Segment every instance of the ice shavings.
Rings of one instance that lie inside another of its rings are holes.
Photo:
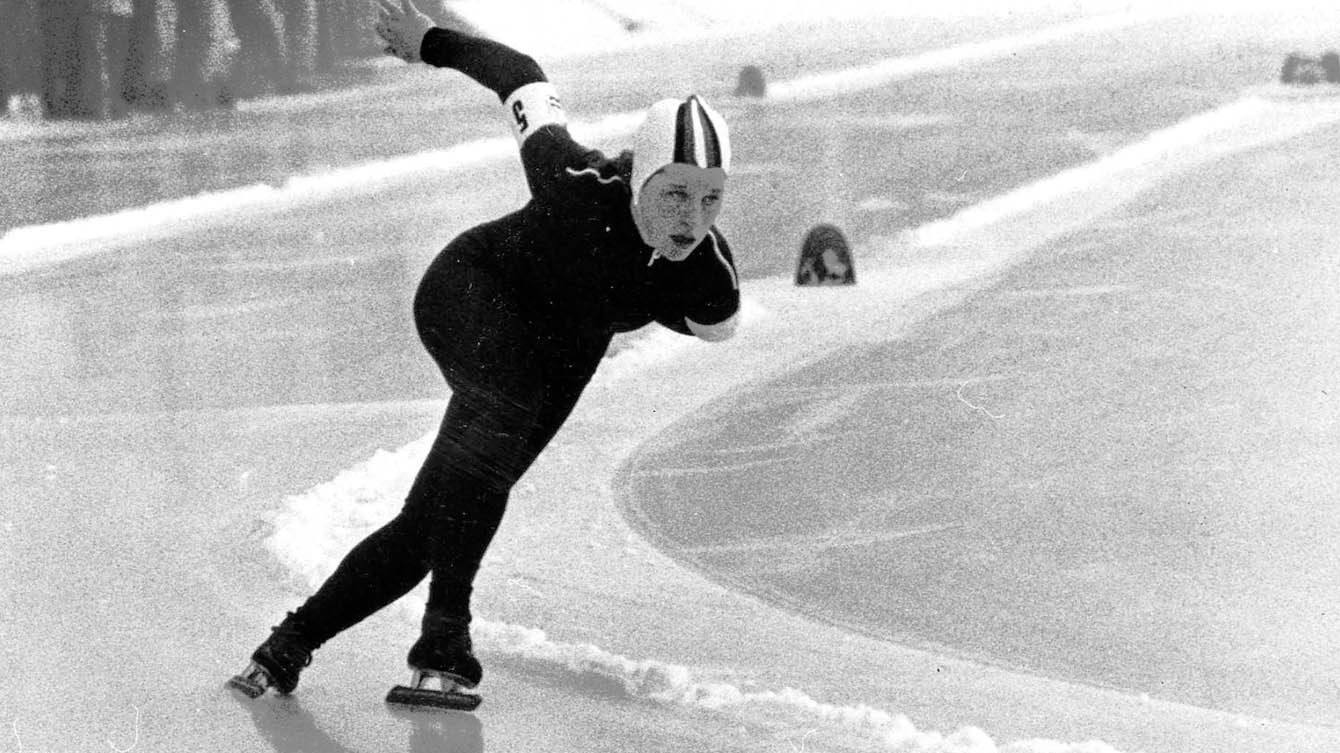
[[[272,519],[273,533],[265,543],[277,559],[305,586],[316,586],[325,579],[348,550],[377,526],[388,520],[409,488],[432,440],[432,435],[427,435],[394,451],[378,450],[373,456],[300,494],[287,497]]]
[[[786,688],[779,690],[746,690],[727,682],[700,680],[689,667],[652,660],[634,660],[604,650],[595,645],[555,642],[539,629],[482,620],[476,623],[476,639],[481,648],[566,668],[576,677],[593,676],[605,679],[621,687],[628,696],[661,703],[695,707],[716,711],[739,706],[770,706],[811,723],[828,724],[870,737],[891,749],[926,753],[1117,753],[1116,749],[1100,741],[1070,743],[1048,740],[1017,741],[1000,747],[982,730],[968,726],[947,736],[933,731],[921,731],[905,716],[864,705],[844,706],[819,702],[801,690]]]

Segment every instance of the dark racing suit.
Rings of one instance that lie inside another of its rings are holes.
[[[562,107],[549,96],[550,113],[536,112],[534,99],[508,108],[532,197],[522,209],[466,231],[444,248],[427,269],[414,300],[414,314],[420,337],[453,391],[438,435],[398,515],[351,550],[328,581],[293,615],[313,648],[404,595],[431,573],[428,609],[468,618],[473,578],[504,513],[509,491],[563,424],[601,361],[613,333],[637,329],[654,321],[686,335],[733,319],[739,307],[738,282],[729,246],[715,227],[689,257],[678,263],[660,258],[642,241],[630,212],[630,154],[612,160],[575,142],[555,114]],[[425,36],[420,53],[427,64],[457,69],[497,93],[504,104],[522,87],[547,81],[532,59],[498,43],[436,28]]]

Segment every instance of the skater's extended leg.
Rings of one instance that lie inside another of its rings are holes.
[[[565,369],[548,368],[548,381],[526,411],[495,408],[491,415],[504,417],[506,422],[489,427],[489,422],[472,422],[471,431],[459,437],[453,428],[445,427],[436,450],[449,467],[469,466],[480,469],[478,476],[459,478],[447,488],[457,490],[455,494],[441,493],[420,502],[426,506],[440,503],[432,524],[430,556],[432,574],[428,602],[429,610],[460,615],[468,621],[472,585],[481,562],[501,522],[512,486],[526,471],[569,416],[603,353],[603,342],[584,350],[570,349],[563,361]],[[453,456],[474,455],[452,461]],[[513,401],[512,406],[521,407],[521,401]],[[436,490],[425,488],[425,493],[434,494]]]
[[[361,541],[346,556],[320,589],[277,628],[252,658],[266,669],[281,692],[292,692],[299,672],[310,660],[311,652],[339,633],[356,624],[412,590],[445,555],[449,571],[463,575],[463,579],[450,579],[458,587],[460,613],[453,616],[467,626],[469,622],[468,605],[470,582],[500,522],[508,498],[498,458],[515,458],[516,451],[499,449],[524,430],[510,429],[532,422],[529,413],[496,409],[482,412],[471,408],[469,398],[454,395],[441,431],[396,518]],[[471,656],[464,661],[437,669],[451,669],[474,662]],[[474,443],[478,451],[462,452],[465,443]],[[478,683],[478,670],[462,669]]]
[[[254,698],[271,686],[281,693],[291,693],[297,686],[300,672],[311,663],[312,652],[332,637],[382,608],[417,585],[429,571],[425,544],[414,520],[402,514],[367,537],[353,548],[318,592],[272,630],[271,635],[253,652],[249,669],[229,682],[232,686]]]
[[[318,591],[294,613],[293,619],[315,649],[339,633],[360,622],[412,590],[429,573],[428,545],[414,516],[403,509],[397,517],[365,538],[350,551]]]
[[[264,693],[268,687],[273,687],[281,694],[291,693],[297,686],[300,673],[311,662],[313,647],[304,636],[291,612],[286,619],[272,629],[271,636],[254,651],[251,657],[251,664],[244,673],[231,679],[230,685],[251,697],[256,697]]]
[[[463,391],[452,398],[439,433],[396,518],[353,547],[323,586],[292,617],[315,648],[411,591],[431,570],[449,573],[464,593],[452,601],[468,611],[469,587],[480,560],[496,532],[505,509],[508,490],[534,458],[535,410],[527,410],[519,401],[490,398],[483,408],[478,397]]]

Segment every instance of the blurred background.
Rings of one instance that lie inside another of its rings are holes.
[[[232,107],[237,100],[313,91],[366,81],[385,60],[371,31],[377,0],[0,0],[0,117],[98,120],[122,118],[137,111],[196,110]],[[717,28],[757,28],[781,18],[832,18],[837,16],[979,14],[987,5],[975,0],[950,0],[940,3],[783,0],[778,2],[685,0],[641,4],[633,0],[560,0],[542,3],[478,0],[418,0],[417,5],[441,25],[483,33],[532,52],[621,42],[629,36]],[[1120,0],[1015,0],[1002,9],[1008,15],[1042,8],[1070,13],[1127,10],[1131,3]],[[559,39],[558,28],[581,28],[581,39]]]
[[[377,53],[367,32],[375,4],[363,0],[59,0],[0,0],[0,109],[13,114],[58,119],[102,119],[122,117],[134,110],[228,107],[238,98],[315,89],[348,72],[339,64]]]

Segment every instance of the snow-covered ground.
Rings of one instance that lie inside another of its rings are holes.
[[[1,513],[0,651],[11,670],[0,699],[6,750],[483,750],[627,750],[1214,751],[1335,750],[1334,729],[1195,705],[983,662],[954,650],[880,640],[724,586],[636,534],[621,513],[641,459],[715,401],[859,346],[890,342],[990,287],[1007,270],[1066,247],[1066,238],[1109,221],[1125,239],[1145,237],[1124,206],[1174,196],[1180,221],[1212,246],[1218,228],[1256,227],[1267,215],[1281,249],[1315,238],[1328,217],[1305,207],[1326,189],[1340,99],[1261,86],[1144,133],[1118,123],[1097,154],[989,196],[959,185],[972,204],[939,220],[856,238],[861,286],[849,291],[804,291],[773,275],[748,282],[744,333],[728,345],[708,345],[658,331],[627,342],[604,366],[578,412],[519,488],[480,581],[478,639],[489,673],[478,723],[454,717],[391,719],[379,703],[417,623],[417,595],[323,648],[294,698],[237,705],[217,687],[276,619],[329,571],[350,545],[398,508],[442,401],[405,325],[378,295],[404,296],[427,252],[421,247],[519,200],[509,139],[470,140],[435,151],[298,174],[288,180],[12,230],[0,240],[1,296],[8,366],[0,479],[12,504]],[[1146,12],[989,37],[840,70],[808,70],[774,84],[784,98],[728,107],[740,122],[792,117],[845,97],[870,103],[872,112],[847,120],[897,140],[930,123],[964,128],[943,105],[908,114],[889,84],[976,67],[982,79],[1025,89],[1007,67],[1052,57],[1092,64],[1096,82],[1112,64],[1084,57],[1104,41],[1133,50],[1186,23]],[[741,187],[801,174],[809,158],[769,147],[741,161]],[[613,109],[577,127],[594,143],[619,142],[636,114]],[[851,143],[824,156],[843,173],[879,173]],[[863,205],[896,218],[898,205],[857,176]],[[1310,192],[1300,198],[1254,176],[1308,175]],[[313,314],[352,316],[344,323],[303,322]],[[387,216],[406,223],[402,238],[384,231]],[[971,415],[1000,416],[959,395]],[[714,6],[667,3],[683,16]],[[1199,176],[1238,176],[1189,190]],[[398,249],[387,263],[367,240]],[[1136,103],[1141,92],[1125,87],[1111,95]],[[272,359],[257,358],[257,343],[273,342]],[[760,499],[787,491],[756,487]]]

